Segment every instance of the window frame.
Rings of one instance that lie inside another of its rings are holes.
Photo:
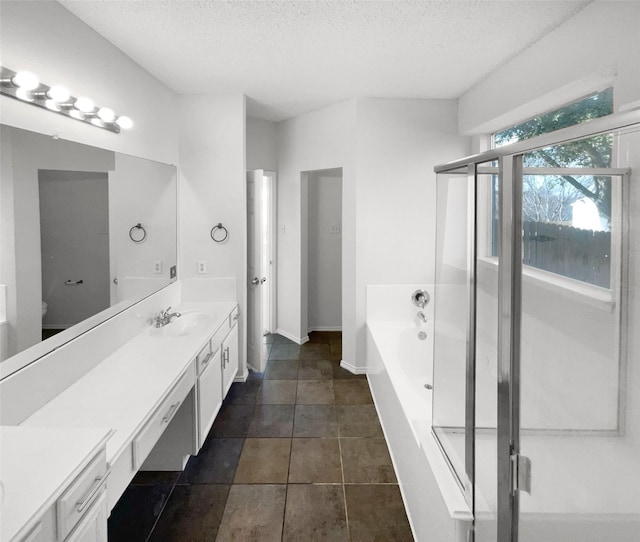
[[[628,182],[629,169],[611,168],[573,168],[588,171],[599,170],[603,176],[610,176],[612,184],[610,229],[611,233],[610,268],[610,283],[608,288],[603,287],[564,275],[532,266],[523,263],[523,277],[526,281],[557,293],[581,300],[597,308],[609,311],[614,309],[620,286],[622,267],[622,220],[626,215],[623,207],[624,199],[622,195],[624,185]],[[483,230],[478,237],[478,260],[482,265],[497,269],[498,257],[494,255],[495,239],[493,229],[494,202],[495,198],[494,188],[495,184],[492,179],[490,190],[479,190],[478,197],[484,199],[485,204],[478,207],[485,216]],[[544,115],[555,112],[608,90],[613,91],[612,86],[601,90],[592,92],[560,105],[548,109],[536,115],[510,123],[510,127],[514,127]],[[515,143],[522,143],[528,139],[519,140],[497,147],[495,143],[495,135],[510,128],[508,126],[480,136],[480,144],[490,149],[499,149],[506,148]],[[537,168],[525,167],[532,174],[540,174],[536,169],[548,171],[556,168]],[[612,140],[611,156],[613,161],[616,154],[616,137]],[[480,167],[478,175],[487,174],[487,168]],[[553,134],[555,130],[541,134]],[[603,118],[609,115],[605,115],[597,118]],[[571,126],[576,126],[587,121]]]

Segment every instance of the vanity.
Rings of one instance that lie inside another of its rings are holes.
[[[149,311],[181,289],[179,283],[133,309],[142,324],[137,333],[15,426],[1,428],[2,456],[0,475],[4,488],[0,541],[12,541],[107,541],[107,516],[138,470],[182,470],[190,455],[197,454],[211,428],[225,396],[234,380],[245,379],[239,372],[239,311],[236,301],[180,302],[172,309],[182,314],[166,325],[157,328],[150,324]],[[25,479],[38,487],[36,492],[25,487]]]

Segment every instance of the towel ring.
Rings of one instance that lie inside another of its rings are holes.
[[[143,226],[139,223],[131,227],[129,231],[129,236],[132,241],[136,243],[142,243],[146,238],[147,233]],[[134,230],[139,230],[135,236]],[[141,230],[141,235],[140,233]]]
[[[219,223],[211,229],[210,235],[213,241],[220,243],[224,242],[228,236],[228,230],[221,224],[223,223]]]

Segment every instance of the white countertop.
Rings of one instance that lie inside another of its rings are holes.
[[[211,315],[211,323],[190,335],[171,337],[160,335],[151,328],[141,333],[116,351],[83,377],[24,421],[20,427],[41,427],[108,428],[116,430],[107,443],[107,461],[111,466],[126,446],[158,406],[167,392],[178,380],[192,361],[192,357],[211,335],[225,323],[236,302],[215,302],[211,303],[185,303],[174,309],[180,312],[195,310]]]
[[[65,489],[104,445],[110,433],[109,429],[75,429],[8,427],[0,427],[0,478],[3,488],[3,495],[0,505],[2,519],[0,523],[0,541],[11,541],[17,534],[21,536],[30,529],[35,522],[55,501]]]

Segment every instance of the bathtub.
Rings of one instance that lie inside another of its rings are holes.
[[[407,419],[415,421],[420,420],[427,421],[431,419],[432,399],[432,392],[429,388],[432,384],[433,365],[432,360],[433,351],[432,328],[430,324],[420,326],[410,322],[404,322],[384,321],[380,322],[370,321],[367,326],[374,344],[381,357],[382,365],[368,367],[369,375],[376,371],[386,371],[391,382],[394,390],[400,401]],[[421,331],[426,331],[428,339],[424,340],[419,339],[417,334]],[[419,436],[416,430],[414,436],[419,442]]]
[[[429,388],[432,382],[433,354],[433,308],[428,306],[423,310],[427,318],[427,324],[416,317],[419,309],[410,303],[411,293],[418,288],[430,289],[428,285],[367,286],[367,310],[366,341],[367,375],[375,405],[384,431],[415,540],[419,541],[458,542],[466,539],[472,515],[459,486],[431,431],[432,392]],[[417,334],[426,331],[426,339],[422,340]]]

